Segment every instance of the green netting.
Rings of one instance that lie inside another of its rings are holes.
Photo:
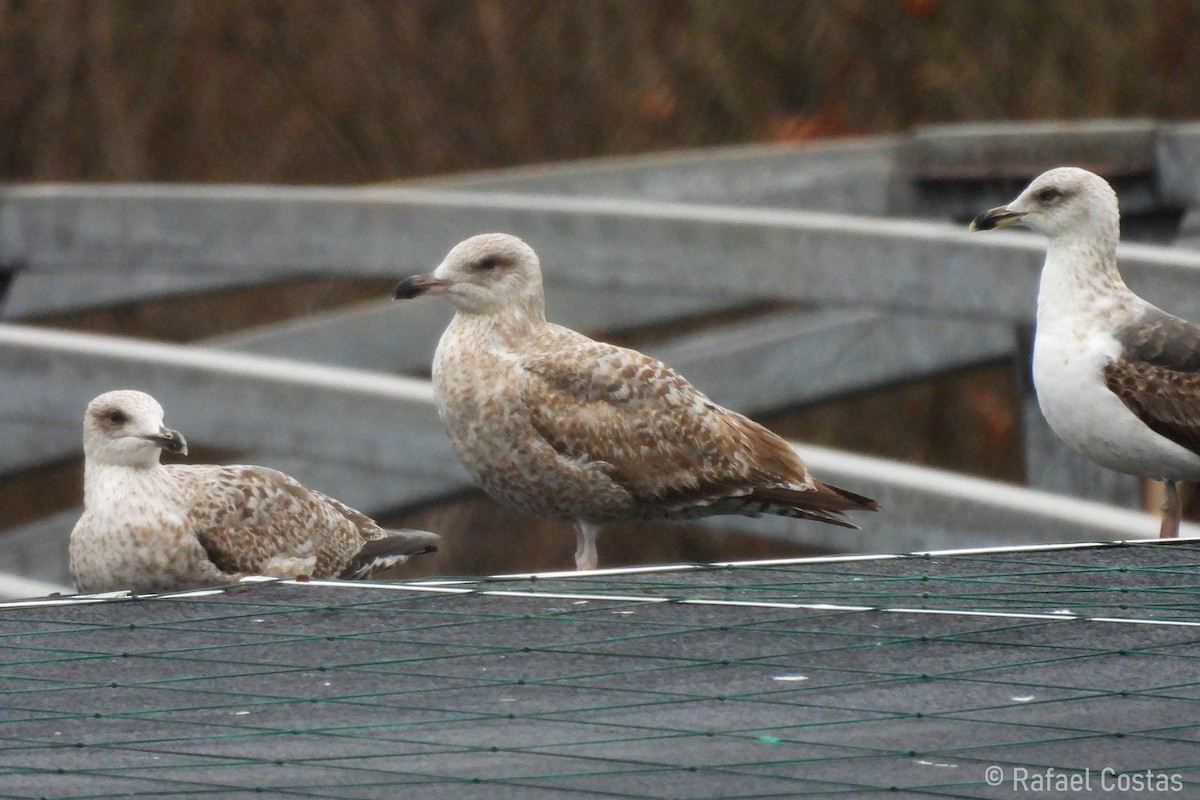
[[[724,570],[707,568],[700,576],[689,570],[635,573],[622,577],[620,584],[625,590],[673,597],[702,585],[710,598],[767,603],[819,603],[877,607],[934,608],[952,610],[993,610],[1009,613],[1056,613],[1089,616],[1129,616],[1131,611],[1140,617],[1196,619],[1200,548],[1185,541],[1163,546],[1155,542],[956,553],[952,555],[927,555],[764,562],[760,565],[730,565]],[[575,591],[604,590],[613,580],[602,574],[596,577],[572,577],[567,585]],[[546,591],[553,582],[542,578],[537,586]],[[1133,552],[1115,555],[1114,548]],[[745,579],[752,568],[753,580]]]
[[[222,592],[86,603],[9,605],[0,612],[0,797],[426,797],[769,798],[807,795],[1011,797],[1037,790],[1037,776],[1087,779],[1095,796],[1120,796],[1121,780],[1177,780],[1185,797],[1200,783],[1200,542],[1185,542],[855,560],[816,560],[594,575],[399,585],[261,583]],[[984,782],[989,765],[1002,771],[1000,786]]]

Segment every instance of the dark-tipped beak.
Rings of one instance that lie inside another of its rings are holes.
[[[170,452],[182,455],[187,455],[188,451],[187,442],[185,438],[180,432],[163,427],[157,434],[146,436],[145,438],[159,447]]]
[[[411,299],[427,293],[438,291],[446,286],[445,282],[430,275],[419,275],[406,278],[397,285],[393,293],[393,299]]]
[[[1018,212],[1009,211],[1007,207],[998,207],[989,210],[975,218],[970,224],[969,232],[985,231],[1019,224],[1025,214]]]

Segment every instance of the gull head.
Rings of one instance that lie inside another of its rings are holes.
[[[138,467],[151,466],[158,463],[160,450],[187,455],[187,443],[182,434],[165,426],[163,408],[153,397],[140,391],[130,390],[116,390],[99,395],[88,404],[84,417],[83,434],[85,458],[89,463]]]
[[[1062,237],[1116,238],[1119,227],[1119,214],[1116,193],[1102,177],[1085,170],[1072,167],[1060,167],[1048,171],[1037,177],[1017,198],[1007,205],[989,210],[971,222],[970,231],[977,231],[1020,225],[1054,239]]]
[[[539,309],[543,304],[542,278],[539,259],[533,249],[519,238],[504,233],[493,233],[474,236],[456,245],[432,273],[406,278],[396,285],[394,299],[408,299],[429,294],[445,295],[461,312],[472,314],[496,314],[517,306]]]

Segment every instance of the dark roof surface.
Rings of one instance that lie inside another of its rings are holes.
[[[1095,796],[1117,796],[1136,779],[1180,786],[1152,797],[1200,794],[1200,541],[1173,542],[776,563],[422,584],[253,583],[227,591],[141,599],[15,604],[0,608],[0,797],[149,797],[766,798],[806,795],[1020,797],[1043,785],[1042,797],[1076,796],[1062,780],[1088,781]],[[986,785],[988,765],[1001,769],[1001,786]]]

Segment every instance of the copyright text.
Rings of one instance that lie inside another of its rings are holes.
[[[1156,772],[1149,769],[1137,772],[1119,771],[1107,766],[1097,771],[1090,768],[1066,771],[1050,767],[1043,768],[1009,767],[990,765],[984,769],[984,779],[988,786],[1009,786],[1013,792],[1031,793],[1048,792],[1061,793],[1112,792],[1158,794],[1180,793],[1185,785],[1179,773]]]

